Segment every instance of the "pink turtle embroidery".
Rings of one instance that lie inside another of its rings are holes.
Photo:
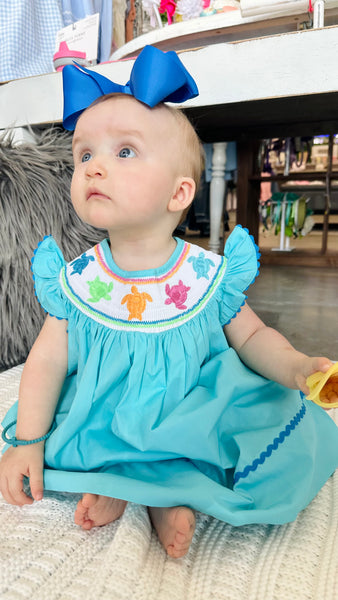
[[[165,300],[165,304],[169,304],[174,303],[177,309],[185,309],[188,307],[184,304],[187,298],[187,293],[191,288],[184,285],[181,279],[179,283],[170,287],[169,284],[166,284],[165,291],[169,297]]]

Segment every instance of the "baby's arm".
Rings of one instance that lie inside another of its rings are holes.
[[[290,388],[299,389],[305,393],[310,393],[306,381],[307,377],[317,371],[326,372],[332,365],[331,361],[324,357],[310,357],[298,351],[277,331],[265,325],[246,303],[235,318],[224,329],[229,343],[237,352],[243,362],[253,370],[269,379],[280,383]]]
[[[42,437],[48,432],[51,426],[56,406],[67,371],[67,354],[68,343],[67,328],[68,322],[48,316],[36,341],[27,359],[23,372],[20,385],[16,434],[17,439],[30,440]],[[41,500],[43,493],[43,465],[44,441],[30,445],[11,447],[5,452],[0,464],[0,489],[3,496],[10,503],[20,505],[33,502],[23,491],[22,487],[24,475],[30,477],[30,484],[32,495],[35,500]]]

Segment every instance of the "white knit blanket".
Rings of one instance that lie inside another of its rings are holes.
[[[43,501],[21,508],[8,505],[0,497],[0,527],[2,542],[0,548],[0,600],[38,599],[43,600],[292,600],[338,600],[338,471],[309,506],[298,517],[294,523],[281,526],[253,525],[236,528],[203,515],[197,514],[197,528],[189,554],[182,559],[176,560],[167,557],[150,525],[146,508],[129,503],[123,516],[118,522],[86,532],[73,524],[73,514],[78,497],[74,495],[46,493]],[[0,375],[0,419],[16,398],[22,367],[16,367]],[[337,423],[337,411],[331,411]]]

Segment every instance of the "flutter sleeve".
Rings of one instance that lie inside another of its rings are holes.
[[[46,236],[34,252],[32,260],[32,269],[36,296],[44,310],[52,316],[62,319],[67,319],[69,314],[69,303],[62,290],[59,280],[60,272],[65,265],[65,261],[61,251],[52,236]]]
[[[236,315],[244,304],[247,297],[245,292],[258,275],[260,266],[259,259],[260,255],[259,250],[248,230],[239,225],[234,228],[225,245],[224,254],[227,261],[226,269],[220,291],[220,316],[222,325],[228,324]]]

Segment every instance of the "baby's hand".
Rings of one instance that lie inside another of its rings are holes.
[[[324,373],[320,371],[315,372],[309,376],[306,382],[311,392],[307,395],[307,399],[311,400],[325,409],[329,409],[338,407],[338,362],[336,362]]]
[[[307,396],[311,392],[306,382],[307,378],[314,373],[319,372],[325,373],[331,368],[333,363],[326,357],[308,357],[306,356],[301,362],[296,373],[295,379],[298,388]]]
[[[32,504],[34,500],[41,500],[43,496],[43,473],[44,451],[44,442],[40,442],[35,444],[15,447],[10,447],[4,454],[0,463],[0,491],[4,498],[8,503],[20,506],[27,504]],[[23,479],[25,475],[30,478],[30,486],[33,499],[23,491]]]

